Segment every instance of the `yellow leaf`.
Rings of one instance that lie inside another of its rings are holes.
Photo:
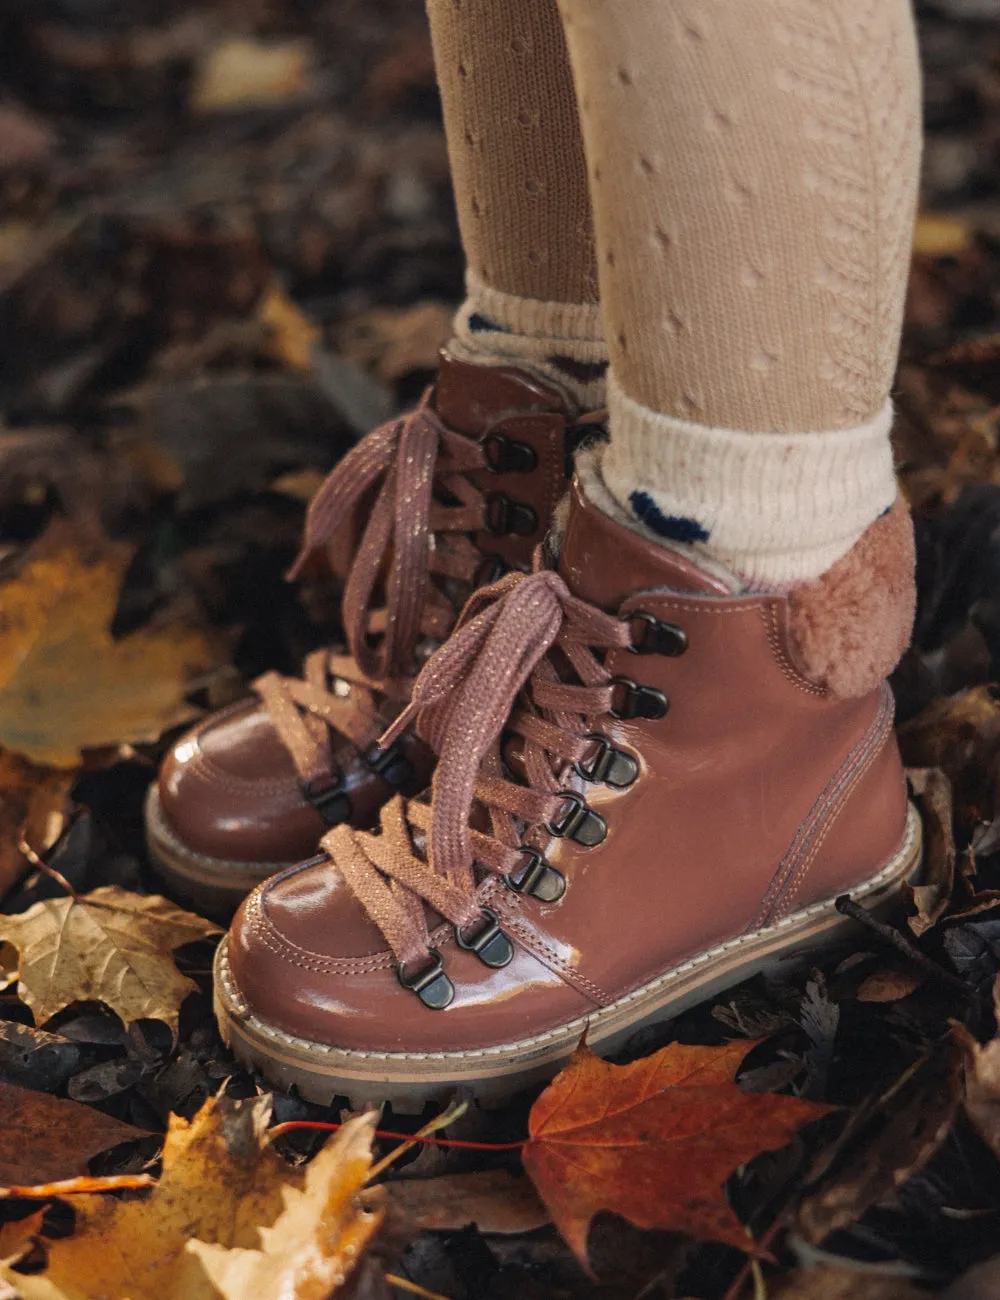
[[[297,99],[307,90],[313,63],[313,54],[309,43],[299,40],[268,42],[245,38],[233,38],[225,41],[210,51],[196,70],[190,96],[190,105],[193,112],[203,114],[275,105]]]
[[[264,1229],[276,1228],[291,1210],[295,1224],[308,1217],[307,1207],[326,1194],[328,1202],[340,1207],[339,1229],[346,1275],[377,1225],[378,1215],[365,1210],[359,1196],[371,1156],[362,1157],[362,1147],[370,1149],[373,1119],[362,1118],[346,1128],[347,1140],[330,1146],[342,1155],[342,1165],[325,1155],[318,1174],[291,1168],[262,1140],[271,1106],[265,1097],[249,1104],[210,1100],[190,1122],[172,1115],[163,1154],[163,1176],[148,1197],[127,1202],[83,1197],[68,1198],[75,1209],[76,1231],[72,1237],[48,1243],[48,1266],[42,1274],[22,1275],[0,1264],[0,1273],[23,1300],[96,1300],[97,1296],[126,1300],[218,1300],[220,1291],[205,1272],[196,1250],[186,1248],[190,1240],[240,1255],[259,1255]],[[241,1300],[274,1296],[326,1296],[330,1291],[302,1292],[266,1290],[254,1287],[241,1293]],[[325,1189],[303,1190],[309,1178],[319,1181],[323,1174]]]
[[[171,954],[176,947],[221,932],[213,923],[179,908],[160,896],[141,896],[107,885],[75,900],[69,897],[40,901],[23,914],[0,915],[0,939],[14,946],[19,952],[18,992],[40,1025],[74,1001],[96,1000],[104,1003],[127,1024],[144,1017],[161,1020],[176,1031],[180,1003],[197,986],[177,969]]]
[[[258,318],[269,331],[269,352],[289,369],[301,372],[309,372],[312,368],[312,349],[321,337],[321,332],[287,296],[277,284],[272,284],[263,296],[257,308]]]
[[[958,219],[944,214],[927,212],[920,215],[917,220],[914,233],[914,251],[928,257],[957,256],[972,246],[972,236],[968,226]]]
[[[122,580],[131,556],[130,548],[107,543],[93,555],[74,545],[74,531],[60,523],[40,539],[23,571],[0,590],[0,743],[37,763],[65,769],[79,764],[83,750],[158,739],[164,730],[192,716],[183,696],[190,679],[217,663],[219,655],[203,632],[183,622],[139,630],[117,640],[110,633]]]
[[[260,1227],[261,1249],[239,1249],[192,1239],[186,1248],[200,1263],[224,1300],[243,1300],[247,1297],[280,1297],[284,1300],[324,1300],[342,1286],[379,1225],[383,1211],[367,1208],[359,1198],[370,1168],[374,1116],[366,1115],[352,1117],[306,1168],[304,1189],[284,1188],[285,1210],[271,1227]]]

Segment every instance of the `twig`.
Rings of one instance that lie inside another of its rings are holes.
[[[37,1185],[0,1187],[0,1199],[16,1198],[21,1199],[48,1199],[61,1196],[144,1189],[155,1185],[155,1179],[149,1174],[102,1176],[85,1176]]]
[[[917,948],[896,928],[880,921],[867,910],[856,903],[846,894],[835,900],[836,910],[866,927],[927,975],[944,983],[963,994],[968,1000],[975,1000],[975,992],[959,977],[946,970]]]
[[[759,1265],[760,1255],[766,1252],[777,1233],[786,1226],[790,1216],[790,1210],[786,1207],[772,1222],[768,1229],[757,1243],[757,1253],[747,1258],[738,1274],[724,1295],[723,1300],[738,1300],[743,1290],[744,1285],[748,1278],[754,1273],[754,1264]]]
[[[75,903],[80,901],[77,891],[62,873],[45,862],[43,858],[36,852],[28,842],[26,836],[26,827],[22,826],[19,832],[17,846],[22,855],[38,870],[58,883],[70,896]]]
[[[444,1296],[426,1289],[406,1279],[391,1273],[385,1273],[384,1276],[386,1281],[396,1288],[422,1298],[422,1300],[449,1300]]]
[[[20,853],[37,869],[60,885],[67,893],[74,903],[104,910],[108,910],[128,916],[135,916],[133,911],[105,901],[95,899],[88,895],[81,895],[64,875],[46,862],[28,842],[25,833],[26,829],[23,825],[18,834],[17,846]]]

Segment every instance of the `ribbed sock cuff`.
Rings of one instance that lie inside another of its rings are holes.
[[[455,336],[448,349],[459,358],[475,363],[522,365],[566,390],[584,411],[603,406],[608,358],[600,309],[598,304],[571,304],[523,298],[493,289],[469,273],[466,278],[467,295],[454,320]]]
[[[749,588],[785,587],[820,576],[850,550],[873,521],[892,507],[897,491],[890,439],[892,411],[890,402],[868,421],[853,428],[792,434],[750,432],[701,426],[651,411],[624,393],[611,374],[608,381],[610,442],[601,460],[601,474],[610,494],[653,536],[710,557],[737,572]]]

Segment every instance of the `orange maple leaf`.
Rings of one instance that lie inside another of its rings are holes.
[[[747,1249],[752,1248],[748,1234],[724,1198],[723,1183],[734,1170],[763,1151],[783,1147],[801,1126],[836,1109],[787,1096],[745,1093],[733,1082],[741,1061],[754,1043],[743,1041],[716,1048],[672,1043],[653,1055],[624,1066],[611,1065],[580,1045],[570,1062],[534,1104],[529,1119],[529,1139],[523,1151],[524,1164],[563,1237],[586,1268],[589,1223],[600,1210],[613,1211],[639,1227],[677,1231]]]

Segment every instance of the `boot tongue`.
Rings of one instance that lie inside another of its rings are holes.
[[[477,439],[505,417],[530,413],[566,412],[567,402],[556,390],[528,373],[512,366],[489,366],[472,364],[456,359],[443,350],[440,355],[440,368],[434,396],[434,406],[439,416],[451,430]]]
[[[574,478],[570,492],[569,516],[559,562],[559,572],[575,595],[590,601],[609,612],[615,612],[630,595],[643,590],[660,589],[699,594],[731,594],[731,589],[720,579],[702,570],[689,559],[666,546],[649,540],[614,519],[586,499],[578,478]]]

